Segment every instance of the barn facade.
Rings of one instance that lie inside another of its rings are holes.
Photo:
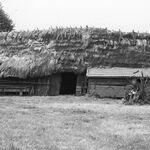
[[[61,73],[55,73],[49,76],[44,76],[33,78],[26,78],[24,79],[11,77],[3,78],[0,79],[0,95],[23,95],[34,96],[32,95],[41,96],[48,96],[67,95],[84,95],[86,92],[87,87],[86,86],[85,87],[86,83],[85,73],[64,72],[63,72]]]
[[[146,85],[146,93],[149,98],[150,96],[150,84],[149,80],[150,76],[150,68],[143,68],[145,69],[139,68],[126,68],[115,67],[111,68],[91,68],[87,70],[88,86],[88,93],[92,95],[96,95],[100,97],[120,98],[122,98],[125,96],[126,86],[130,84],[131,84],[131,80],[134,79],[138,80],[140,83],[141,73],[143,72],[145,79],[145,80],[148,79],[148,81]]]

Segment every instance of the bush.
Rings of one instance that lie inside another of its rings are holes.
[[[143,72],[141,72],[140,82],[138,88],[134,88],[134,85],[132,84],[127,86],[126,90],[125,97],[123,100],[123,103],[126,104],[131,104],[129,105],[136,104],[148,104],[149,102],[146,94],[145,89],[147,82],[148,78],[145,78],[143,74]]]

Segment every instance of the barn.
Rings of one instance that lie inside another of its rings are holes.
[[[91,68],[87,69],[87,75],[86,73],[88,80],[88,93],[92,95],[96,95],[100,97],[120,98],[123,98],[125,95],[126,86],[132,83],[131,82],[131,81],[133,78],[140,82],[140,78],[142,77],[142,73],[141,75],[142,72],[146,80],[150,78],[150,68],[128,68],[114,67],[112,68],[104,67],[102,68]],[[147,82],[146,89],[147,96],[148,95],[150,95],[150,82]]]
[[[111,31],[107,29],[86,27],[84,28],[61,28],[57,27],[46,30],[21,31],[1,32],[0,35],[0,95],[35,95],[39,96],[72,94],[77,95],[83,95],[93,90],[93,86],[96,86],[96,90],[101,89],[99,92],[102,97],[107,96],[115,97],[122,96],[124,92],[124,86],[127,82],[126,79],[133,73],[124,75],[123,72],[125,73],[130,72],[129,68],[133,68],[131,72],[135,72],[139,68],[150,68],[150,34],[146,33],[141,33],[131,32],[127,33],[119,31]],[[89,68],[101,67],[116,68],[111,71],[104,69],[102,70],[103,74],[99,70],[95,77],[96,68],[92,72]],[[109,87],[109,92],[105,93],[108,85]],[[121,68],[125,69],[122,73],[120,72]],[[114,77],[112,73],[112,72],[114,72]],[[96,85],[97,83],[102,85]]]

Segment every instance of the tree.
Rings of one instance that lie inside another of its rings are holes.
[[[12,30],[14,26],[12,21],[9,17],[4,11],[2,6],[0,2],[0,32],[7,32]]]

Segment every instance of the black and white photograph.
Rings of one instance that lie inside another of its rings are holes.
[[[150,0],[0,0],[0,150],[150,150]]]

